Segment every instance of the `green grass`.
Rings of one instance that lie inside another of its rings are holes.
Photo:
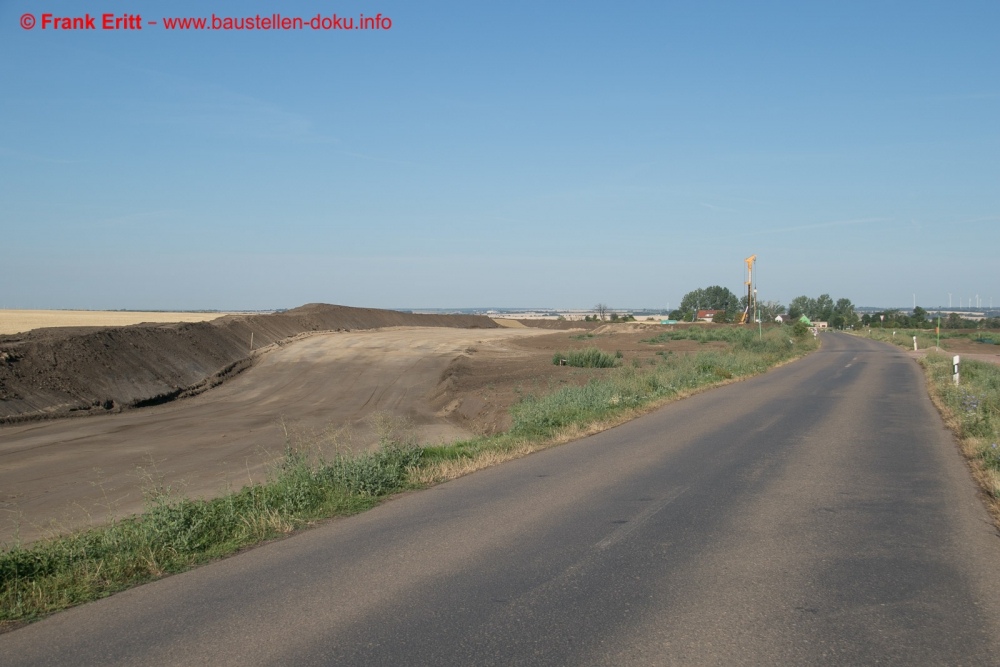
[[[661,344],[678,340],[692,340],[702,343],[719,341],[740,345],[744,345],[759,339],[761,335],[758,330],[745,327],[704,327],[700,326],[662,332],[654,337],[639,341],[651,344]],[[774,336],[770,332],[786,329],[785,334],[790,336],[791,327],[772,327],[767,330],[768,334]]]
[[[920,361],[936,395],[944,406],[967,450],[973,457],[978,459],[987,470],[1000,472],[1000,365],[970,360],[961,362],[959,386],[954,385],[952,378],[952,361],[950,356],[931,352]],[[995,498],[1000,496],[999,479],[994,479],[993,488],[987,489]]]
[[[111,520],[105,525],[24,546],[17,544],[0,553],[0,624],[29,620],[173,573],[182,571],[305,526],[319,519],[362,512],[393,493],[449,478],[440,473],[444,465],[459,464],[452,476],[466,461],[474,464],[466,472],[555,443],[594,424],[629,418],[642,408],[733,379],[748,377],[813,350],[817,344],[811,336],[792,342],[788,327],[769,329],[762,339],[729,333],[731,346],[728,350],[708,350],[691,355],[670,355],[651,367],[619,366],[594,377],[584,386],[565,386],[541,395],[526,394],[510,411],[512,426],[507,432],[434,447],[419,448],[385,437],[380,450],[325,458],[289,448],[263,484],[255,484],[208,501],[173,496],[168,487],[149,485],[144,514]],[[615,361],[614,356],[598,351],[602,357]]]
[[[913,350],[913,336],[917,336],[918,349],[928,349],[938,345],[938,337],[933,329],[897,329],[874,327],[868,330],[859,330],[853,333],[876,340],[892,343],[907,349]],[[963,339],[988,344],[996,344],[1000,339],[1000,335],[978,331],[969,331],[942,331],[940,337],[942,349],[948,349],[948,340]]]
[[[630,366],[620,367],[604,377],[592,379],[587,385],[565,387],[541,397],[527,396],[511,409],[512,433],[536,436],[550,435],[561,427],[602,419],[620,410],[641,406],[650,402],[732,378],[748,377],[766,371],[769,367],[800,354],[816,345],[811,336],[796,343],[790,341],[789,332],[782,329],[772,329],[759,341],[757,337],[731,336],[738,341],[730,350],[710,350],[691,355],[674,356],[657,366],[640,370]]]
[[[565,360],[565,365],[584,368],[610,368],[615,367],[618,363],[619,356],[608,354],[596,348],[593,347],[580,350],[571,350],[567,352],[556,352],[552,358],[553,365],[561,365]]]
[[[163,575],[182,571],[298,528],[315,519],[352,514],[373,507],[379,499],[408,486],[408,469],[419,464],[422,449],[388,442],[378,451],[311,461],[305,454],[289,449],[266,483],[252,485],[210,501],[171,496],[170,489],[154,485],[146,490],[146,512],[97,527],[22,547],[18,544],[0,554],[0,621],[28,620],[82,602],[97,599]]]
[[[862,331],[855,332],[856,335],[864,336],[871,339],[894,344],[909,350],[913,350],[913,336],[917,337],[918,349],[927,349],[937,346],[937,336],[933,330],[911,329],[913,330],[872,328],[866,332]],[[942,342],[951,337],[966,337],[964,336],[948,336],[942,333]]]

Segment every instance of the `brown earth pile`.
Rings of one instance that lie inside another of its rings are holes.
[[[112,327],[39,329],[23,334],[0,336],[0,423],[74,414],[100,413],[157,404],[202,391],[254,364],[250,348],[252,333],[254,350],[282,343],[300,334],[318,331],[371,329],[396,326],[496,328],[496,323],[486,317],[466,315],[429,315],[321,304],[309,304],[286,312],[263,315],[227,316],[210,322]]]

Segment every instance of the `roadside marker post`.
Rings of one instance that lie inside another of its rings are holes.
[[[953,377],[954,383],[957,387],[960,383],[960,374],[959,370],[960,360],[960,356],[956,354],[953,358]]]
[[[917,337],[915,336],[911,337],[913,338],[914,351],[918,351]]]

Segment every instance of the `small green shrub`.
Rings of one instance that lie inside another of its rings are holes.
[[[580,350],[574,350],[564,353],[558,352],[553,355],[552,359],[553,365],[561,365],[564,360],[568,366],[587,368],[611,368],[617,365],[618,361],[615,357],[596,348],[591,347]]]

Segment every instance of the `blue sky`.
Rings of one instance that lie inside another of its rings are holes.
[[[379,307],[588,307],[601,300],[619,308],[675,306],[686,291],[714,284],[741,289],[744,257],[757,253],[760,297],[782,300],[826,292],[865,305],[933,306],[979,295],[1000,305],[1000,3],[551,3],[449,3],[79,2],[0,1],[0,307],[67,308],[245,309],[295,306],[312,301]],[[161,25],[130,32],[41,30],[41,13],[79,14],[140,13],[145,21],[174,16],[385,14],[394,21],[389,31],[166,31]],[[19,27],[24,12],[38,17],[32,31]]]

